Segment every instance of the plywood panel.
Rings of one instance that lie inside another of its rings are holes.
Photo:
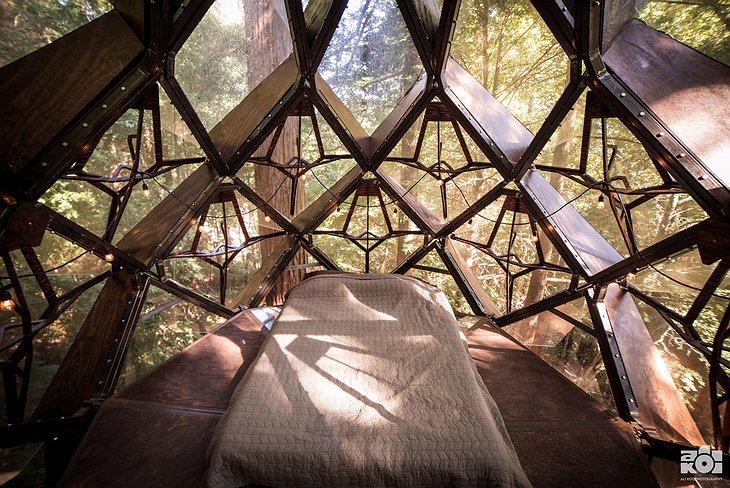
[[[112,11],[46,46],[0,69],[0,161],[8,165],[13,173],[17,173],[45,146],[58,134],[118,75],[129,65],[142,50],[143,46],[118,12]]]
[[[470,125],[476,125],[478,129],[482,129],[512,163],[518,162],[534,137],[525,127],[470,74],[453,59],[449,57],[444,75],[446,91],[445,95],[458,105],[460,104],[467,113],[465,115],[474,118]]]
[[[228,114],[210,131],[210,135],[225,162],[231,159],[239,148],[247,142],[254,134],[256,128],[262,123],[267,121],[268,116],[277,106],[287,92],[295,87],[298,77],[298,69],[295,57],[291,55],[257,86]],[[255,150],[252,146],[251,151]]]
[[[682,142],[692,150],[712,173],[730,187],[730,166],[727,162],[730,156],[730,68],[698,52],[634,19],[616,39],[611,47],[604,55],[604,61],[632,91],[636,93]]]

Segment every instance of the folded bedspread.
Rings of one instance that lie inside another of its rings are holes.
[[[272,487],[344,487],[529,486],[495,404],[478,375],[474,363],[468,355],[449,304],[443,292],[416,279],[394,275],[341,275],[318,275],[293,288],[258,357],[239,384],[210,444],[206,485],[211,488],[253,485]]]

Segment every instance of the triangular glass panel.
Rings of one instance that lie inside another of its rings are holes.
[[[716,268],[724,264],[708,266],[703,265],[699,253],[696,249],[689,248],[640,271],[630,280],[630,284],[656,302],[684,318],[689,312]],[[691,326],[705,342],[712,343],[719,324],[730,299],[730,275],[726,274],[701,310],[696,309],[692,312],[698,316],[691,321]]]
[[[682,396],[700,431],[706,439],[711,439],[713,435],[712,418],[709,399],[710,392],[709,377],[709,365],[704,355],[688,344],[664,318],[651,306],[639,300],[634,300],[659,353],[670,372],[675,385]],[[715,328],[720,319],[722,311],[717,316],[717,322],[714,322]]]
[[[225,322],[224,318],[217,316],[178,298],[151,285],[126,354],[125,362],[116,387],[118,392],[145,375],[158,365],[183,349],[219,325]]]
[[[276,0],[264,2],[249,0],[216,0],[192,33],[175,57],[175,75],[205,127],[210,130],[237,105],[264,79],[291,54],[293,49],[283,0]]]
[[[725,2],[670,2],[654,0],[637,2],[638,18],[650,26],[665,33],[702,53],[730,66],[730,51],[728,47],[730,40],[730,29],[728,29],[728,19],[730,15],[730,6]]]
[[[577,324],[568,321],[551,310],[541,313],[507,326],[503,329],[581,389],[589,394],[611,412],[616,411],[597,340],[583,329],[589,329],[589,314],[586,302],[582,298],[555,308],[558,312],[571,317]]]
[[[567,85],[569,77],[569,59],[529,0],[522,0],[511,2],[492,2],[487,6],[476,0],[466,0],[461,2],[457,25],[453,39],[451,54],[459,64],[468,71],[498,100],[504,105],[533,133],[537,132]]]
[[[372,133],[398,102],[414,84],[423,70],[418,54],[394,0],[350,0],[319,68],[319,72],[335,93],[358,120],[366,131]]]
[[[2,28],[0,32],[0,68],[48,44],[99,17],[113,8],[113,2],[106,0],[92,0],[81,2],[30,2],[18,1],[2,2]]]
[[[25,412],[27,418],[33,412],[67,353],[77,334],[103,286],[102,282],[86,290],[61,313],[55,321],[40,330],[33,339],[33,359],[31,370],[30,385]],[[1,408],[0,413],[0,421],[5,422],[6,408]],[[8,312],[0,312],[3,326]],[[3,341],[9,341],[12,337],[6,333]],[[2,355],[13,352],[16,348],[9,348]],[[16,328],[17,332],[22,332],[22,328]],[[27,292],[27,298],[31,295]],[[3,356],[2,359],[9,359]]]

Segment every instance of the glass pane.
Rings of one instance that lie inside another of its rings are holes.
[[[647,295],[683,316],[688,312],[692,304],[714,269],[714,266],[706,266],[702,264],[698,250],[691,250],[671,257],[654,265],[655,269],[648,267],[637,274],[632,280],[632,284]],[[730,297],[728,290],[720,286],[716,293]],[[717,328],[720,318],[718,316],[713,328]],[[712,342],[714,330],[710,332],[709,342]],[[725,287],[730,283],[730,278],[726,278]],[[692,287],[684,286],[678,283],[682,283]]]
[[[276,0],[264,2],[249,0],[216,0],[175,57],[175,75],[205,127],[210,130],[237,105],[264,79],[292,53],[292,47],[283,0]]]
[[[333,90],[368,132],[372,133],[402,97],[413,85],[423,70],[416,50],[394,0],[350,0],[319,68],[320,73]]]
[[[676,39],[725,64],[730,66],[730,29],[727,22],[730,17],[730,3],[723,1],[675,2],[655,0],[651,0],[643,2],[636,2],[639,7],[639,18],[651,26],[670,35]]]
[[[683,340],[659,314],[650,306],[639,300],[635,300],[636,304],[660,354],[674,379],[675,385],[684,399],[705,440],[713,438],[708,379],[709,371],[709,365],[702,355]]]
[[[87,290],[74,302],[52,323],[43,329],[35,336],[33,344],[33,359],[25,414],[26,418],[32,413],[64,358],[83,322],[101,290],[103,284],[98,284]],[[4,401],[4,395],[0,395],[0,423],[4,424],[7,422]],[[3,359],[7,359],[6,355],[15,350],[14,346],[3,353]],[[3,326],[9,314],[2,311]],[[11,339],[11,335],[6,335],[5,340]],[[16,322],[17,318],[10,322]]]
[[[566,168],[577,170],[580,168],[580,151],[582,140],[582,127],[584,119],[587,91],[584,92],[559,126],[558,130],[553,133],[548,142],[535,160],[536,167],[547,166],[561,168]]]
[[[159,87],[159,101],[161,125],[162,142],[163,144],[162,149],[165,160],[178,160],[184,158],[205,157],[204,153],[198,144],[192,133],[163,89]]]
[[[150,287],[144,306],[129,347],[122,372],[117,385],[117,391],[120,391],[133,382],[150,372],[153,368],[183,349],[225,321],[222,317],[215,316],[202,309],[194,306],[155,287]]]
[[[78,28],[109,11],[113,8],[112,2],[107,0],[43,0],[31,2],[15,0],[3,0],[0,4],[0,68],[50,43],[68,33]]]
[[[430,251],[417,265],[422,266],[426,269],[420,269],[414,268],[406,274],[420,279],[440,289],[447,297],[451,305],[455,312],[463,314],[471,313],[471,308],[452,277],[447,271],[440,257],[436,251]],[[437,269],[444,272],[437,271]]]
[[[465,0],[461,2],[456,30],[450,54],[485,87],[491,94],[511,111],[531,132],[536,133],[566,86],[569,78],[569,66],[567,57],[548,28],[528,0],[521,0],[512,2]]]
[[[98,188],[84,181],[67,179],[58,179],[44,194],[38,201],[52,209],[77,224],[83,227],[99,237],[103,236],[106,230],[108,215],[111,203],[111,197]]]
[[[503,329],[549,364],[564,376],[590,395],[612,413],[616,414],[615,406],[598,345],[594,337],[551,312],[547,311],[505,327]],[[584,299],[580,299],[558,307],[560,311],[584,323],[590,323],[589,313]]]
[[[708,217],[695,201],[684,192],[661,166],[653,162],[642,145],[617,118],[606,117],[606,158],[604,163],[602,123],[600,117],[585,119],[586,97],[591,103],[591,114],[600,109],[594,96],[584,95],[568,115],[539,156],[536,162],[538,168],[567,201],[575,200],[570,204],[617,250],[626,256],[628,252],[627,240],[632,230],[638,249],[643,249],[698,222]],[[631,216],[631,222],[625,224],[628,233],[624,238],[617,222],[624,210]],[[556,172],[553,168],[576,169],[578,174],[567,176]],[[614,214],[607,190],[612,189],[618,215]],[[580,170],[580,158],[584,158],[585,169]],[[584,128],[589,137],[588,141],[583,141]]]

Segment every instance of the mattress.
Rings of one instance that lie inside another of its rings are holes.
[[[497,407],[479,377],[444,293],[414,278],[395,275],[338,275],[313,276],[292,289],[256,360],[241,381],[217,427],[208,452],[207,486],[213,488],[249,486],[284,487],[405,487],[470,486],[529,487]]]

